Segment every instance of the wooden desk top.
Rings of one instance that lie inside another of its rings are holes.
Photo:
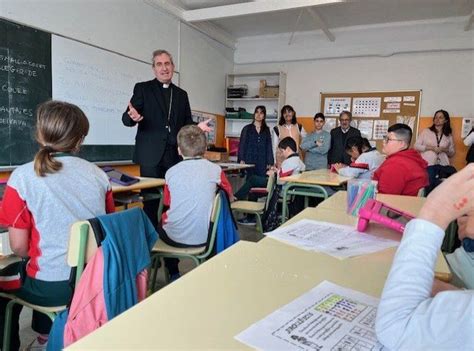
[[[72,350],[105,349],[249,349],[233,337],[251,325],[325,280],[378,297],[381,293],[395,253],[394,248],[345,260],[340,260],[327,255],[299,249],[267,237],[259,243],[241,241],[156,293],[68,348]],[[356,219],[340,211],[332,209],[308,208],[287,223],[303,218],[311,218],[345,224],[354,224]],[[384,237],[393,238],[401,235],[393,232],[381,232]],[[379,230],[376,226],[371,226],[370,232]]]
[[[116,184],[112,182],[111,184],[112,186],[112,192],[114,193],[131,191],[136,190],[140,190],[149,188],[158,187],[164,186],[165,182],[165,180],[161,178],[157,178],[139,177],[140,181],[136,183],[129,186],[125,186]]]
[[[242,164],[234,162],[216,162],[216,164],[220,166],[224,172],[238,171],[241,170],[255,167],[255,165],[253,164]]]
[[[391,262],[384,252],[366,256],[353,260],[340,261],[329,256],[299,249],[276,241],[270,245],[250,243],[241,241],[226,251],[201,265],[175,282],[154,294],[133,308],[114,319],[68,348],[72,350],[101,349],[174,349],[197,350],[248,349],[248,347],[233,338],[237,334],[283,305],[288,303],[325,280],[375,296],[380,296]]]
[[[282,181],[294,183],[309,184],[316,185],[339,186],[347,182],[350,178],[341,176],[327,169],[319,169],[321,170],[310,171],[304,172],[300,174],[281,178],[279,179]]]
[[[356,226],[358,218],[350,215],[343,210],[332,208],[321,207],[322,203],[317,208],[307,208],[291,219],[283,225],[287,225],[303,219],[310,219],[352,226]],[[366,232],[372,235],[392,240],[401,241],[402,234],[376,223],[371,222]],[[447,262],[442,253],[440,251],[435,269],[435,276],[439,279],[448,282],[453,278]],[[379,261],[381,256],[391,264],[397,247],[384,250],[380,252],[364,256],[363,257],[369,257],[374,255],[375,262]],[[402,198],[410,198],[407,200],[413,200],[412,197],[398,196],[391,195],[384,199],[386,203],[395,206],[394,202],[398,201],[399,205],[402,201]],[[412,214],[417,215],[423,202],[417,202],[411,203]],[[278,241],[271,238],[265,238],[259,242],[263,245],[272,244]],[[351,261],[358,260],[362,257],[355,257],[343,261]],[[334,264],[341,261],[333,257],[335,261]],[[414,198],[415,199],[420,199],[424,200],[424,198]]]

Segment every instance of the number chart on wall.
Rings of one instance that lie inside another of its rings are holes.
[[[414,137],[418,133],[419,114],[421,103],[421,90],[408,90],[406,91],[364,92],[326,93],[328,92],[320,93],[320,108],[323,112],[329,124],[338,125],[338,121],[339,114],[343,111],[351,111],[353,118],[351,125],[359,129],[363,137],[365,137],[380,150],[382,146],[382,140],[386,136],[388,127],[396,123],[403,123],[408,125],[412,128]]]

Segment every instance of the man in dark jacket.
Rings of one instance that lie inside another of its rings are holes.
[[[134,88],[133,95],[126,110],[122,116],[122,121],[125,126],[132,127],[138,124],[133,161],[140,165],[140,175],[147,177],[164,178],[166,171],[181,160],[177,150],[177,134],[182,127],[193,123],[188,96],[186,92],[172,83],[172,79],[174,72],[174,65],[172,55],[165,50],[157,50],[153,52],[152,66],[156,79],[149,81],[137,83]],[[153,200],[144,203],[144,210],[152,222],[156,226],[158,221],[157,217],[158,201]],[[207,120],[198,125],[203,131],[210,131]]]
[[[346,142],[349,138],[357,136],[359,137],[361,136],[360,131],[356,128],[350,126],[352,118],[352,113],[348,111],[344,111],[340,113],[339,120],[340,126],[335,128],[331,130],[331,146],[328,155],[328,164],[343,163],[347,165],[351,164],[351,159],[349,155],[345,152],[345,146]]]

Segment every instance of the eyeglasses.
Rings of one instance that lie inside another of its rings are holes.
[[[400,139],[390,138],[387,136],[385,136],[383,140],[383,142],[387,143],[391,141],[403,141]]]

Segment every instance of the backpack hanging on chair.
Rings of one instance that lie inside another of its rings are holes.
[[[281,188],[275,181],[272,191],[273,189],[272,194],[267,207],[262,217],[263,232],[268,232],[273,230],[277,228],[280,224],[278,208],[278,200],[280,196]]]

